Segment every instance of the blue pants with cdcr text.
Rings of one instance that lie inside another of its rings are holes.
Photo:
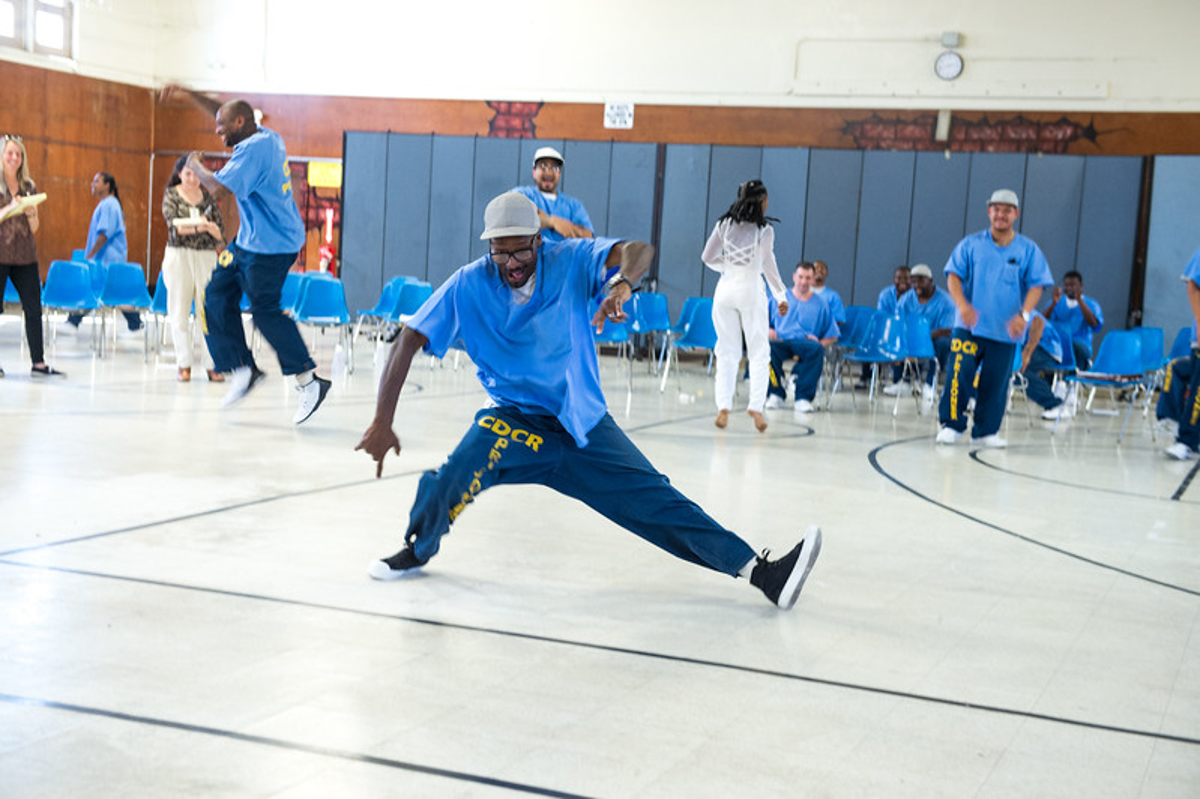
[[[786,360],[796,359],[791,371],[793,386],[793,399],[813,401],[820,379],[824,362],[824,346],[818,341],[806,339],[778,339],[770,341],[770,370],[768,386],[768,396],[773,395],[786,399],[786,393],[783,375],[783,365]]]
[[[997,433],[1001,425],[1006,407],[1016,344],[975,336],[964,328],[953,328],[946,380],[939,408],[940,423],[961,433],[966,429],[966,406],[971,396],[977,368],[979,372],[972,438],[981,438]]]
[[[241,366],[255,367],[253,356],[247,345],[241,319],[240,302],[243,291],[247,295],[254,324],[275,351],[284,375],[300,374],[316,367],[294,322],[280,307],[282,289],[289,270],[298,254],[262,254],[241,250],[232,245],[221,253],[205,294],[203,329],[216,372],[229,372]]]
[[[669,480],[652,466],[607,413],[588,434],[588,445],[581,448],[554,416],[526,414],[508,406],[479,410],[471,427],[441,469],[426,472],[420,480],[405,538],[422,563],[435,555],[452,522],[483,491],[497,484],[541,484],[584,503],[610,520],[681,559],[733,576],[756,555],[748,543],[713,520],[698,506],[669,484]],[[520,524],[519,518],[506,523]]]
[[[1176,440],[1185,444],[1194,451],[1200,450],[1200,358],[1194,353],[1172,360],[1168,366],[1156,412],[1158,419],[1175,419],[1179,424]]]

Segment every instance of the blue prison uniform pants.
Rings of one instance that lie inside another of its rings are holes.
[[[1001,425],[1006,407],[1016,344],[975,336],[968,329],[955,327],[952,332],[951,345],[947,368],[947,376],[939,408],[939,422],[961,433],[966,429],[966,407],[971,395],[977,368],[979,372],[972,438],[981,438],[997,433]]]
[[[1179,426],[1176,440],[1185,444],[1194,451],[1200,450],[1200,359],[1191,354],[1172,360],[1168,366],[1156,414],[1159,419],[1175,419]]]
[[[756,555],[749,544],[714,521],[701,508],[670,485],[668,478],[656,470],[607,413],[588,433],[588,446],[580,448],[555,416],[526,414],[508,406],[479,410],[470,429],[442,467],[421,477],[405,537],[419,560],[426,561],[438,552],[441,538],[448,533],[452,522],[483,491],[497,484],[541,484],[580,501],[622,527],[679,558],[733,576]]]
[[[786,393],[783,372],[784,361],[796,358],[791,371],[793,386],[793,399],[813,400],[819,383],[824,361],[824,347],[820,342],[806,339],[779,339],[770,341],[770,369],[768,387],[768,396],[773,395],[786,399]]]

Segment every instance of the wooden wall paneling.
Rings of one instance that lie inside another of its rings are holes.
[[[685,297],[702,295],[701,270],[706,268],[699,258],[708,235],[706,200],[709,183],[709,166],[712,148],[704,145],[668,145],[663,179],[662,226],[659,252],[659,291],[666,295],[673,320],[677,319]]]
[[[430,198],[433,143],[432,135],[398,134],[388,134],[388,148],[386,164],[386,202],[383,282],[402,275],[427,280],[428,272],[430,221]]]
[[[472,195],[474,165],[475,137],[435,136],[433,140],[431,176],[429,194],[429,252],[426,279],[435,286],[439,285],[456,270],[470,261],[471,236],[473,228]],[[474,230],[474,237],[478,237],[482,230]]]
[[[341,273],[348,307],[353,311],[373,307],[382,287],[385,261],[385,215],[388,209],[387,183],[388,135],[380,133],[346,132],[343,157],[344,183],[341,238]]]
[[[564,168],[560,185],[560,191],[575,197],[582,202],[593,225],[595,236],[608,236],[608,220],[613,146],[612,142],[591,142],[569,141],[564,144],[563,154],[568,166]]]
[[[701,264],[700,269],[702,292],[707,296],[712,296],[720,275],[698,261],[707,239],[720,216],[725,213],[736,199],[738,187],[744,182],[751,179],[762,179],[762,149],[757,147],[714,146],[711,152],[707,196],[706,222],[704,236],[698,243],[696,251],[697,262]]]
[[[803,257],[808,261],[820,259],[832,264],[849,266],[856,263],[857,223],[860,199],[863,153],[857,151],[811,150],[810,157],[808,194]],[[859,298],[843,296],[845,304],[857,303]]]
[[[511,190],[519,181],[520,140],[479,138],[475,142],[474,168],[472,182],[472,222],[469,238],[469,261],[487,255],[489,244],[479,238],[484,229],[484,211],[488,203],[497,196]]]
[[[806,148],[787,148],[765,147],[762,156],[762,178],[768,190],[769,200],[767,215],[779,219],[775,226],[775,254],[784,285],[790,287],[795,265],[802,259],[807,202],[807,190],[810,151]],[[845,296],[849,296],[852,264],[830,264],[831,275],[830,282]],[[844,278],[846,283],[835,282]]]
[[[1124,328],[1129,314],[1129,289],[1134,263],[1140,187],[1143,159],[1135,157],[1088,156],[1085,165],[1077,240],[1075,267],[1083,276],[1085,293],[1099,300],[1105,319],[1105,325],[1101,332]],[[1063,273],[1055,269],[1054,275],[1061,285]],[[1045,307],[1050,297],[1045,295],[1041,306]],[[1195,244],[1200,247],[1200,234]],[[1093,351],[1099,342],[1097,338]]]
[[[1037,242],[1047,259],[1055,279],[1060,282],[1063,273],[1075,268],[1085,160],[1082,156],[1033,157],[1028,158],[1026,174],[1026,199],[1022,200],[1023,233]]]
[[[1200,217],[1196,214],[1200,204],[1200,156],[1161,156],[1155,158],[1147,256],[1143,325],[1162,327],[1171,337],[1186,324],[1191,324],[1191,314],[1185,287],[1180,278],[1187,263],[1200,247]],[[1118,327],[1120,323],[1113,321],[1113,327]]]
[[[913,204],[908,263],[928,263],[939,286],[945,287],[943,269],[953,249],[964,236],[964,210],[966,206],[972,156],[959,154],[947,158],[941,153],[922,153],[917,154],[914,182]],[[861,304],[875,306],[877,297],[861,297]]]
[[[916,154],[908,152],[869,151],[864,154],[858,222],[858,234],[852,296],[856,304],[874,304],[880,290],[891,283],[895,266],[908,263],[908,257]]]

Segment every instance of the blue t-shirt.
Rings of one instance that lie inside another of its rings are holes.
[[[607,413],[599,377],[591,319],[604,287],[604,263],[617,239],[573,239],[540,247],[532,297],[520,305],[487,255],[459,269],[436,290],[407,324],[428,338],[427,353],[440,357],[457,341],[476,364],[478,377],[489,396],[497,404],[533,414],[555,415],[580,447],[587,446],[587,434]]]
[[[827,303],[835,321],[839,325],[844,324],[846,320],[846,314],[843,302],[837,291],[827,286],[825,286],[822,290],[818,291],[814,288],[814,293]]]
[[[884,288],[880,293],[877,300],[877,309],[893,316],[899,312],[899,298],[894,284]],[[903,295],[906,296],[912,291],[911,289]]]
[[[1000,247],[995,243],[989,230],[985,229],[963,239],[954,249],[944,268],[945,274],[958,276],[962,283],[964,298],[978,310],[978,321],[971,331],[974,336],[1004,342],[1014,342],[1007,330],[1006,324],[1012,317],[1020,314],[1025,296],[1031,288],[1038,286],[1052,286],[1054,281],[1044,255],[1034,241],[1017,233],[1007,247]],[[954,327],[966,327],[956,311]]]
[[[1188,280],[1200,286],[1200,249],[1198,249],[1186,266],[1182,276],[1183,280]]]
[[[780,339],[787,340],[805,339],[810,333],[819,339],[834,338],[840,336],[840,330],[827,303],[815,295],[807,301],[800,301],[791,291],[786,296],[788,307],[787,315],[780,316],[777,303],[770,299],[770,322]]]
[[[222,185],[235,195],[240,219],[236,242],[239,249],[258,254],[281,254],[298,253],[304,245],[305,231],[293,196],[290,172],[285,145],[281,137],[270,129],[259,127],[255,133],[235,145],[231,158],[215,176]]]
[[[934,293],[926,303],[921,303],[915,289],[911,289],[900,297],[899,305],[899,312],[905,314],[919,315],[928,319],[931,331],[946,328],[951,328],[955,325],[956,308],[952,300],[947,292],[935,286]]]
[[[540,211],[549,215],[561,217],[594,232],[594,227],[582,203],[577,199],[558,192],[553,199],[549,199],[539,190],[535,186],[525,185],[513,189],[532,200]],[[541,232],[543,241],[547,243],[555,243],[563,240],[563,237],[551,228],[543,228]]]
[[[1090,297],[1084,296],[1083,299],[1097,319],[1097,324],[1093,327],[1088,325],[1079,306],[1072,308],[1067,306],[1067,298],[1064,293],[1055,305],[1049,317],[1050,321],[1067,325],[1071,332],[1072,341],[1081,341],[1086,345],[1089,356],[1092,349],[1093,333],[1100,330],[1104,322],[1100,304]]]
[[[99,234],[104,234],[106,238],[105,244],[93,258],[102,263],[126,262],[127,258],[127,245],[124,216],[120,202],[114,196],[110,195],[100,200],[93,212],[89,225],[85,252],[90,254]]]
[[[1034,317],[1040,317],[1043,321],[1043,330],[1037,346],[1042,349],[1057,363],[1061,363],[1063,354],[1063,343],[1060,338],[1058,332],[1040,312],[1035,310],[1031,312],[1031,316],[1022,339],[1022,347],[1027,342]]]

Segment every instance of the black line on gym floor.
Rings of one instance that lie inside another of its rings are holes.
[[[1002,473],[1044,483],[1065,486],[1073,489],[1099,492],[1108,495],[1119,495],[1152,500],[1163,500],[1161,496],[1139,492],[1127,491],[1099,486],[1092,486],[1045,477],[1038,475],[1033,475],[998,466],[983,459],[980,455],[984,450],[978,449],[970,451],[969,456],[981,465]],[[1168,499],[1176,500],[1179,492]]]
[[[902,489],[927,502],[944,510],[986,527],[1030,544],[1085,563],[1155,585],[1194,596],[1200,596],[1200,591],[1171,583],[1092,559],[1087,557],[1016,532],[967,513],[930,497],[903,482],[882,468],[878,460],[878,453],[887,448],[897,445],[930,440],[926,434],[885,443],[867,453],[869,461],[878,473]]]
[[[174,589],[372,618],[392,620],[444,629],[475,633],[669,662],[774,678],[984,712],[1192,745],[1200,745],[1200,738],[1191,737],[1106,724],[1003,707],[822,678],[764,668],[535,634],[381,612],[245,592],[184,584],[84,570],[39,565],[0,559],[1,564],[57,573],[68,574]]]
[[[1192,482],[1200,468],[1200,460],[1191,469],[1171,498],[1173,500],[1180,500],[1182,496]]]
[[[130,714],[98,708],[31,697],[0,693],[0,702],[58,710],[212,736],[227,739],[355,762],[386,767],[541,796],[556,797],[580,797],[580,795],[490,777],[342,750],[222,729]]]

